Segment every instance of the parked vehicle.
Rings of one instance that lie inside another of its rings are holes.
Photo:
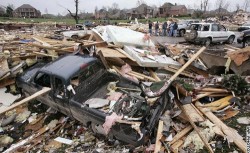
[[[160,116],[166,107],[167,101],[167,95],[165,91],[151,107],[147,102],[141,89],[138,83],[132,81],[125,78],[121,77],[114,73],[107,71],[98,59],[91,57],[86,57],[78,55],[68,55],[47,64],[38,63],[33,67],[29,69],[17,78],[17,85],[22,89],[23,93],[30,95],[40,90],[44,87],[50,87],[52,90],[48,93],[37,98],[40,101],[56,110],[61,112],[70,117],[72,117],[81,122],[86,126],[92,127],[93,131],[101,134],[105,134],[103,126],[105,122],[106,117],[115,112],[116,114],[123,115],[127,122],[132,122],[134,121],[141,122],[139,129],[140,133],[130,126],[132,124],[118,123],[112,126],[111,130],[108,134],[108,138],[115,138],[129,144],[136,146],[140,145],[146,142],[148,138],[154,131]],[[111,107],[109,110],[97,107],[91,106],[91,100],[95,104],[102,104],[103,101],[107,101],[106,97],[109,90],[108,85],[109,87],[110,82],[116,82],[116,86],[119,87],[119,92],[123,93],[124,97],[122,97],[112,105],[107,104]]]
[[[201,21],[197,20],[182,20],[178,22],[178,27],[177,32],[179,36],[183,37],[186,31],[186,29],[190,24],[194,23],[198,23]]]
[[[207,46],[211,44],[213,42],[225,42],[231,44],[233,43],[236,36],[234,32],[228,31],[223,25],[215,23],[194,23],[196,24],[192,24],[187,28],[186,33],[184,36],[185,40],[188,42],[202,43]]]
[[[238,44],[239,43],[242,43],[242,46],[245,47],[250,46],[250,29],[248,30],[246,30],[240,33],[240,35],[237,39]]]
[[[71,38],[76,39],[80,38],[86,35],[88,31],[87,29],[83,30],[74,30],[64,31],[62,32],[63,36]]]
[[[238,28],[238,30],[239,32],[250,29],[250,23],[245,23],[247,24],[244,24]]]

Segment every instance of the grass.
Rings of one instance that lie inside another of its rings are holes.
[[[61,23],[69,25],[73,25],[75,24],[75,20],[72,18],[50,18],[52,19],[46,18],[14,18],[4,17],[0,17],[0,22],[17,22],[34,23],[51,22]],[[147,23],[148,20],[150,20],[154,22],[157,21],[162,22],[167,20],[169,18],[152,18],[148,19],[139,19],[138,21],[141,23]],[[114,24],[116,21],[116,23],[123,22],[130,22],[130,20],[110,20],[110,24]],[[178,19],[187,19],[191,17],[189,17],[178,17]],[[90,20],[98,23],[104,20]],[[79,22],[80,23],[82,23],[87,20],[80,19]]]

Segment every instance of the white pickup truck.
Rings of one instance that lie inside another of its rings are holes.
[[[188,42],[195,42],[202,43],[207,46],[208,46],[213,42],[225,42],[231,44],[235,41],[234,40],[236,37],[235,33],[227,30],[223,25],[215,23],[193,23],[188,27],[184,36],[185,40]]]

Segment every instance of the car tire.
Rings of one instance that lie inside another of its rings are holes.
[[[227,41],[228,44],[232,44],[234,42],[235,36],[230,36]]]
[[[204,44],[206,47],[210,45],[211,43],[211,39],[210,38],[206,38],[203,43],[204,43]]]
[[[78,39],[78,36],[76,35],[72,35],[71,38],[74,39]]]
[[[246,38],[243,42],[243,48],[248,47],[246,46],[250,46],[250,38]]]
[[[180,29],[180,37],[184,37],[185,31],[183,28],[181,31]]]
[[[190,36],[186,37],[190,40],[193,40],[197,38],[198,34],[199,33],[195,30],[191,30],[189,34],[188,35]],[[184,37],[186,35],[185,33]]]

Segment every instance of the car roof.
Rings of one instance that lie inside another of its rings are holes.
[[[82,68],[97,61],[97,59],[93,57],[79,55],[75,55],[72,54],[65,56],[56,60],[52,62],[47,64],[39,70],[39,72],[43,72],[48,74],[52,74],[57,76],[65,80],[67,80],[74,75]]]
[[[202,25],[215,24],[220,24],[218,23],[211,23],[201,22],[199,23],[192,23],[192,25],[195,24],[193,25],[198,24]]]

